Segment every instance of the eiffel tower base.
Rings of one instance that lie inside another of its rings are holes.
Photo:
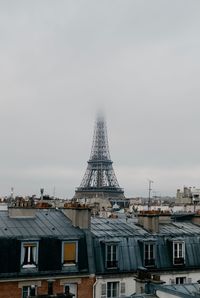
[[[116,199],[123,199],[125,198],[123,190],[116,191],[112,190],[105,190],[99,189],[93,190],[95,189],[89,190],[82,190],[78,188],[75,192],[74,199],[92,198],[99,198]]]

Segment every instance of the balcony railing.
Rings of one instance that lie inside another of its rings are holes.
[[[107,261],[106,264],[107,269],[114,269],[118,268],[118,261],[116,260],[112,261]]]
[[[144,266],[147,267],[154,267],[155,265],[155,259],[145,259],[144,262]]]
[[[173,264],[176,265],[184,265],[185,263],[185,261],[183,257],[179,257],[181,258],[174,258],[173,260]]]

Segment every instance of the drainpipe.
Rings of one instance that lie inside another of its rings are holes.
[[[96,286],[98,282],[97,278],[95,282],[93,285],[93,298],[95,298],[95,292]]]

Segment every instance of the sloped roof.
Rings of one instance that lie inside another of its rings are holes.
[[[200,226],[196,225],[191,222],[187,221],[183,221],[181,222],[174,222],[166,224],[160,224],[160,232],[159,234],[175,236],[182,235],[193,235],[195,234],[200,235]]]
[[[93,218],[92,220],[91,229],[93,236],[93,241],[96,270],[99,273],[104,273],[108,272],[105,266],[105,245],[109,242],[115,242],[118,247],[118,268],[120,272],[127,272],[136,271],[139,267],[144,268],[144,248],[142,242],[154,240],[156,245],[155,250],[155,257],[156,269],[159,270],[173,268],[172,249],[172,240],[182,239],[185,243],[185,268],[200,268],[200,227],[190,222],[184,222],[160,224],[160,233],[152,234],[133,222],[120,219]]]
[[[70,221],[61,211],[53,209],[43,210],[45,209],[37,209],[35,218],[10,218],[8,215],[8,211],[0,211],[0,238],[4,237],[25,238],[31,239],[35,238],[46,237],[51,237],[66,238],[66,239],[79,237],[85,233],[79,229],[73,227]]]
[[[131,221],[127,222],[123,219],[114,219],[96,218],[92,218],[91,229],[92,232],[95,236],[99,238],[112,237],[125,237],[142,236],[149,235],[149,233],[142,228],[136,225],[132,222]]]
[[[196,283],[192,283],[194,284],[184,284],[164,285],[152,285],[152,289],[153,288],[157,290],[162,291],[166,293],[172,294],[174,296],[187,298],[192,297],[199,297],[200,289],[200,285]]]

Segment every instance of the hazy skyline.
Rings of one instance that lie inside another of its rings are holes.
[[[120,185],[125,191],[125,196],[148,196],[148,178],[154,181],[153,188],[160,195],[175,195],[176,190],[184,185],[200,187],[200,143],[199,136],[200,86],[199,82],[200,68],[200,21],[199,16],[200,4],[199,0],[187,1],[182,0],[122,1],[87,1],[82,2],[70,1],[20,1],[9,0],[0,2],[0,79],[1,83],[0,94],[1,159],[0,176],[0,195],[8,195],[12,186],[16,195],[25,195],[38,194],[41,187],[52,196],[54,187],[58,197],[73,197],[75,188],[79,186],[85,171],[91,148],[95,118],[99,107],[104,109],[106,116],[110,151],[114,169]]]

